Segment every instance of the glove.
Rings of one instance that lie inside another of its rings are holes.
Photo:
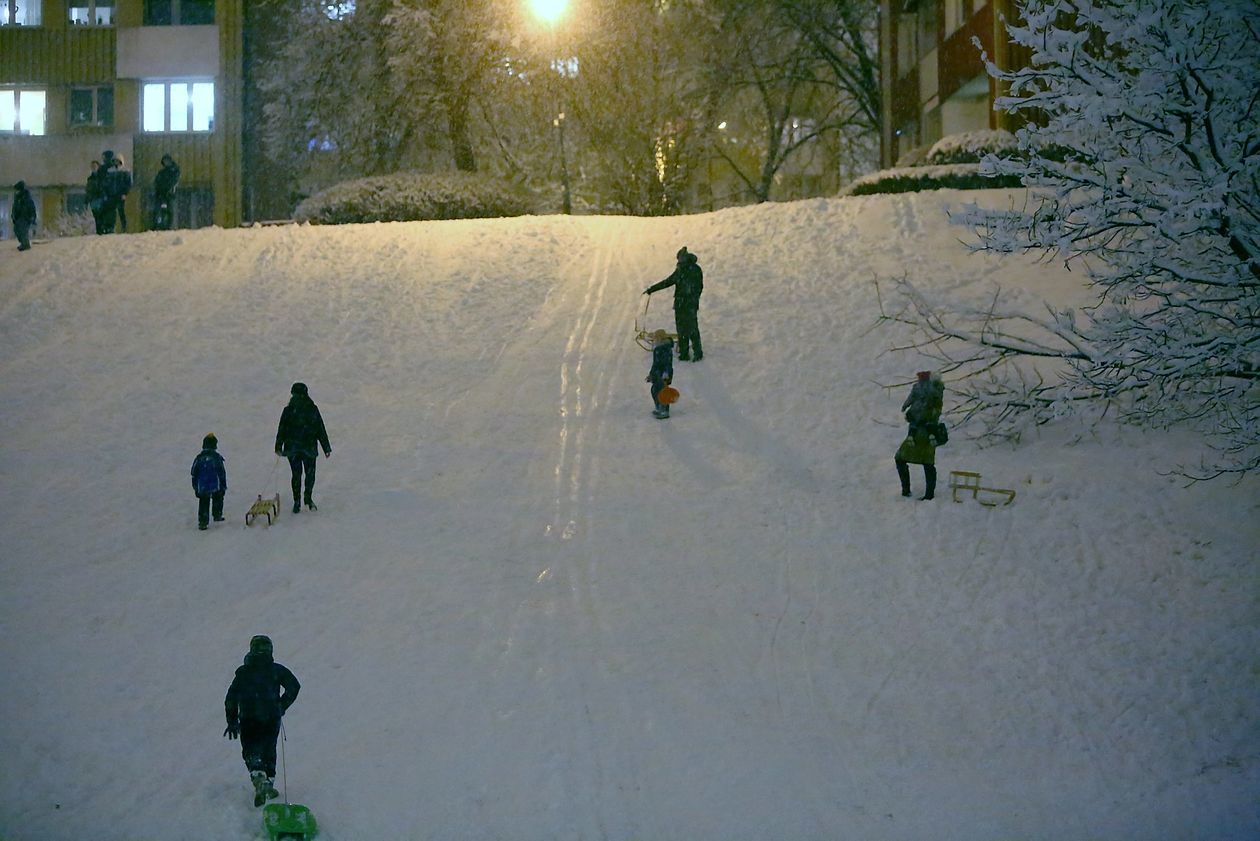
[[[672,378],[670,377],[664,377],[663,380],[664,385],[669,386],[672,382]]]
[[[649,375],[645,378],[644,382],[646,383],[650,383],[651,381],[651,376]]]
[[[239,723],[235,722],[229,722],[224,732],[224,736],[232,740],[238,739],[239,735]]]
[[[331,448],[327,448],[324,452],[326,458],[329,458],[331,455]]]
[[[642,294],[646,295],[650,295],[650,293],[648,289],[645,289],[643,293]]]

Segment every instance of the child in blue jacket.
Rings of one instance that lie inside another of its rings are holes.
[[[651,394],[655,404],[653,415],[659,419],[669,418],[669,405],[661,403],[658,399],[660,391],[672,382],[673,370],[673,340],[664,329],[658,329],[652,335],[654,344],[651,370],[645,380],[651,384]]]
[[[198,529],[207,530],[211,513],[215,522],[223,521],[223,504],[227,485],[224,459],[217,451],[217,437],[211,432],[203,440],[203,449],[191,465],[191,480],[193,489],[198,499]]]

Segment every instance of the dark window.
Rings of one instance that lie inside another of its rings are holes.
[[[214,0],[145,0],[144,9],[144,24],[150,26],[173,25],[202,25],[214,23]]]
[[[113,87],[94,87],[72,88],[70,94],[70,126],[94,125],[99,126],[109,126],[113,124]]]

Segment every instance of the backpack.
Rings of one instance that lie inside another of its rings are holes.
[[[218,467],[218,460],[211,455],[203,454],[197,457],[195,464],[195,470],[194,474],[197,492],[203,494],[212,494],[224,489],[220,487]]]

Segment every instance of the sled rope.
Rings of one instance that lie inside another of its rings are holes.
[[[285,743],[287,739],[283,722],[283,718],[281,718],[281,739],[282,779],[285,805],[288,806],[289,804],[287,793],[287,763],[285,755]]]

